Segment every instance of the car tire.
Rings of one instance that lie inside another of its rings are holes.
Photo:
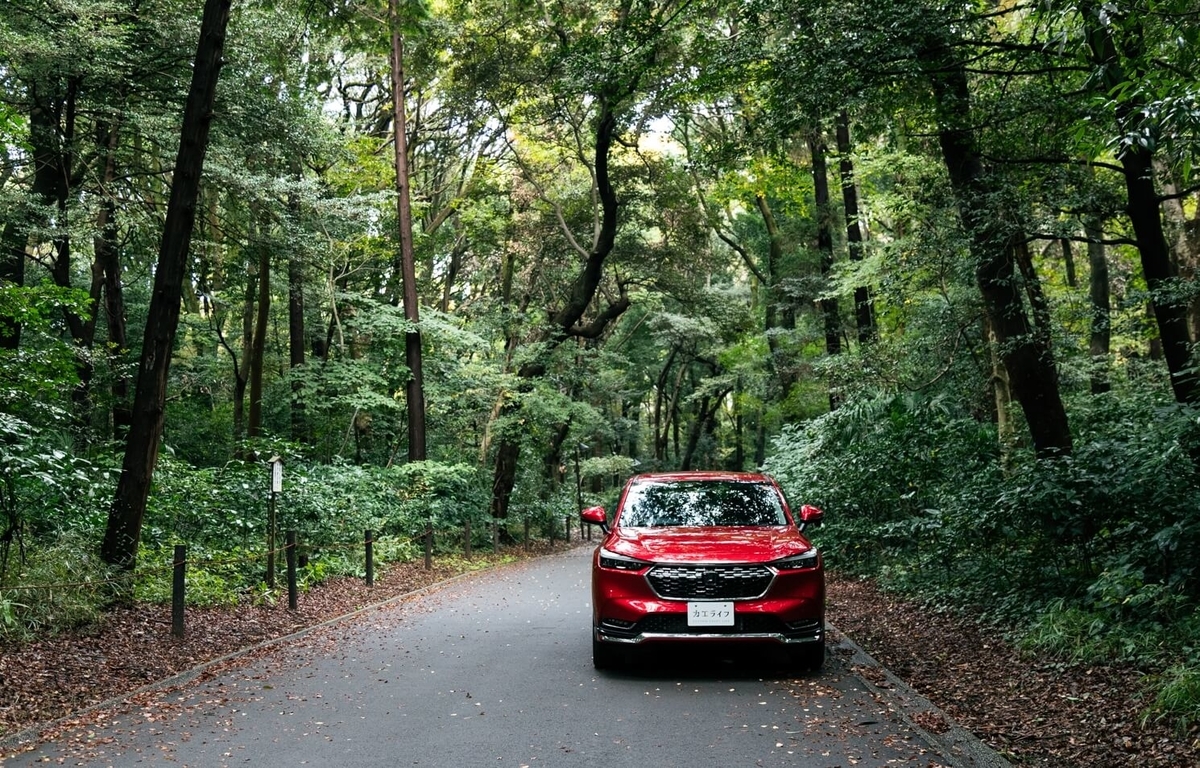
[[[592,655],[593,665],[596,670],[612,670],[618,668],[623,660],[620,649],[614,648],[593,638]]]
[[[789,654],[792,665],[797,671],[806,672],[813,672],[818,671],[822,668],[825,658],[825,644],[823,637],[819,642],[807,643],[790,650]]]

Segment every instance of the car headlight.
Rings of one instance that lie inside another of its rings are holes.
[[[771,562],[769,565],[778,571],[790,571],[813,568],[817,567],[820,561],[819,551],[815,548],[811,548],[806,552]]]
[[[633,571],[641,570],[651,565],[651,563],[624,556],[603,548],[601,548],[599,554],[600,567],[618,570]]]

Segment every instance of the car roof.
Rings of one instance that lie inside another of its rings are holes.
[[[636,475],[630,478],[630,483],[696,481],[759,482],[774,482],[770,476],[763,473],[727,471],[701,470],[693,471],[656,472]]]

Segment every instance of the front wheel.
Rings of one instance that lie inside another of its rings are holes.
[[[823,636],[819,641],[800,645],[789,650],[789,655],[792,665],[796,670],[804,672],[813,672],[818,671],[822,668],[825,658],[825,642]]]
[[[593,665],[596,670],[610,670],[618,668],[622,660],[620,650],[593,638],[592,656],[593,660]]]

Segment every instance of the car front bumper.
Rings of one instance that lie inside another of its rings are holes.
[[[646,622],[638,622],[629,628],[614,625],[612,620],[603,621],[595,627],[594,636],[598,642],[629,645],[658,642],[712,642],[731,643],[750,642],[775,643],[785,645],[819,643],[824,639],[823,621],[815,619],[784,624],[779,631],[753,631],[737,625],[733,627],[681,627],[675,628],[654,626],[657,622],[649,623],[655,628],[645,629]]]

